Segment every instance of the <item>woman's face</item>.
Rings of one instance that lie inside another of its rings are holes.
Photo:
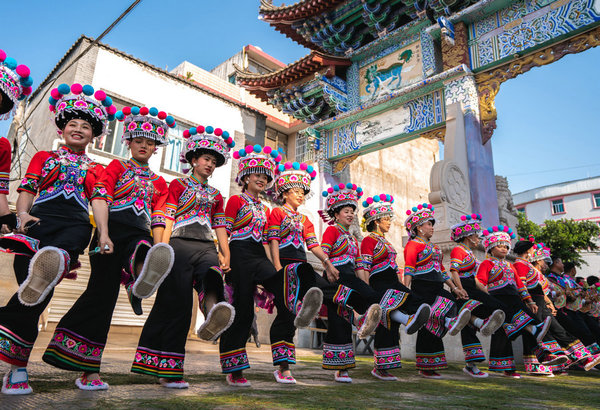
[[[283,198],[286,204],[290,205],[294,210],[304,203],[305,196],[304,189],[295,187],[297,188],[292,188],[288,190],[283,193]]]
[[[417,227],[417,231],[418,235],[423,237],[427,239],[430,239],[433,235],[434,231],[434,227],[431,221],[426,221],[421,225]]]
[[[351,225],[353,221],[355,216],[355,212],[353,207],[349,206],[345,206],[335,213],[335,218],[338,223],[347,228]]]
[[[73,119],[68,122],[63,130],[63,137],[67,146],[75,151],[83,151],[91,141],[93,137],[92,127],[90,123],[81,119]]]
[[[247,187],[246,189],[254,193],[258,193],[263,192],[266,188],[268,183],[268,179],[267,175],[263,174],[254,173],[249,175],[245,177],[245,180]]]
[[[495,257],[500,259],[504,259],[508,253],[509,249],[508,246],[504,245],[497,245],[491,249],[491,255]]]
[[[205,153],[196,158],[192,159],[192,165],[195,175],[200,177],[205,180],[209,178],[212,174],[216,168],[217,160],[215,156]]]
[[[375,221],[376,226],[377,226],[380,233],[384,234],[388,232],[389,232],[391,225],[391,219],[389,216],[385,216]]]
[[[143,164],[147,164],[151,155],[155,152],[156,148],[156,143],[154,140],[142,137],[136,137],[130,141],[129,146],[131,153],[132,158],[139,162]]]
[[[479,236],[480,235],[474,234],[467,236],[466,239],[470,244],[473,247],[477,247],[479,244],[481,240]]]

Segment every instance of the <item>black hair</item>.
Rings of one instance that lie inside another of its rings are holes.
[[[216,159],[216,167],[222,166],[225,162],[225,157],[219,154],[213,150],[205,149],[206,148],[201,148],[188,152],[186,155],[186,159],[191,163],[193,159],[197,159],[204,155],[210,155]]]
[[[565,272],[569,271],[575,267],[575,264],[572,262],[565,262],[563,266],[564,266],[564,270]]]
[[[375,231],[376,227],[376,224],[374,219],[367,224],[366,228],[368,232],[372,232]]]
[[[596,276],[593,275],[588,277],[587,276],[586,280],[589,286],[590,284],[590,286],[594,285],[600,281],[600,279]]]
[[[2,101],[0,105],[0,115],[5,114],[11,111],[14,105],[13,101],[9,98],[7,94],[0,90],[0,94],[2,95]]]
[[[89,112],[80,110],[66,111],[66,110],[61,114],[63,115],[56,118],[55,122],[59,129],[64,131],[64,130],[67,125],[71,120],[78,119],[83,120],[89,123],[92,129],[93,137],[97,137],[101,135],[103,131],[103,122],[99,120]]]
[[[352,204],[347,204],[345,205],[336,207],[327,211],[327,213],[331,218],[335,219],[335,215],[339,213],[340,211],[346,207],[350,207],[354,210],[352,211],[356,211],[356,205]]]

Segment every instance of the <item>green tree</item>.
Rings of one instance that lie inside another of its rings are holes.
[[[544,221],[544,225],[538,225],[526,218],[525,214],[520,212],[518,216],[519,220],[517,228],[517,231],[520,236],[526,238],[530,235],[534,236],[536,242],[542,242],[551,249],[552,257],[560,257],[564,262],[568,261],[572,262],[579,267],[583,264],[587,264],[582,258],[579,252],[586,250],[594,251],[599,249],[598,244],[598,238],[600,234],[600,228],[596,223],[588,221],[575,221],[570,219],[550,220]]]

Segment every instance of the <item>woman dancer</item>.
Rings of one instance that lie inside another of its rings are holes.
[[[84,372],[75,384],[82,390],[108,390],[108,384],[102,381],[99,374],[102,356],[119,292],[119,286],[124,272],[130,299],[135,298],[139,302],[133,305],[141,309],[138,297],[147,298],[152,294],[168,274],[173,263],[173,251],[169,245],[161,243],[165,224],[164,211],[168,190],[165,180],[153,172],[148,165],[149,158],[156,152],[156,147],[167,143],[168,127],[175,127],[173,117],[166,117],[155,108],[125,107],[115,114],[116,118],[124,123],[123,141],[131,152],[131,160],[112,160],[95,184],[92,201],[97,229],[90,246],[92,251],[97,248],[101,251],[90,255],[91,275],[85,291],[60,321],[43,356],[44,361],[58,368]]]
[[[33,344],[37,336],[39,317],[50,301],[54,287],[78,260],[89,242],[92,230],[88,210],[89,202],[95,182],[103,169],[100,165],[93,163],[85,153],[85,149],[92,139],[105,133],[108,120],[113,120],[116,110],[111,99],[101,90],[96,91],[90,86],[62,84],[51,91],[50,107],[58,133],[65,141],[56,151],[40,151],[33,156],[18,192],[17,209],[17,224],[19,231],[40,242],[41,248],[32,258],[24,255],[15,255],[13,266],[20,288],[4,308],[0,308],[0,360],[10,363],[12,367],[3,380],[2,392],[6,394],[31,394],[26,368]]]
[[[399,270],[396,261],[397,254],[391,243],[385,238],[385,234],[389,231],[394,214],[393,205],[394,199],[391,195],[382,194],[363,200],[363,230],[369,231],[369,235],[362,240],[360,248],[361,260],[360,267],[365,274],[363,280],[377,291],[386,291],[391,288],[404,293],[407,297],[397,310],[388,311],[388,315],[376,329],[374,344],[374,367],[371,373],[376,378],[386,381],[394,381],[398,379],[388,370],[401,367],[401,358],[399,328],[400,324],[405,324],[408,335],[416,332],[422,325],[426,323],[431,313],[430,306],[426,304],[419,305],[415,298],[411,296],[410,290],[400,283],[398,276]]]
[[[505,377],[520,378],[515,366],[511,342],[519,335],[523,335],[523,350],[525,355],[534,352],[539,362],[543,365],[556,365],[564,363],[564,358],[547,360],[548,352],[542,347],[541,342],[547,333],[550,323],[550,318],[541,323],[534,317],[537,307],[511,264],[505,260],[511,245],[511,239],[515,237],[511,229],[502,225],[489,228],[483,231],[484,238],[483,244],[489,257],[481,263],[478,269],[476,279],[487,289],[488,293],[501,302],[506,316],[511,321],[503,323],[503,330],[498,330],[492,335],[490,351],[489,371],[502,371]]]
[[[230,256],[225,227],[222,196],[218,190],[208,184],[208,179],[217,167],[224,165],[229,157],[229,151],[235,144],[227,132],[218,128],[198,126],[184,131],[185,145],[181,161],[190,165],[193,171],[189,177],[174,180],[170,185],[166,208],[166,228],[162,239],[169,242],[175,252],[175,260],[171,272],[160,287],[153,307],[142,331],[132,367],[132,372],[156,376],[163,387],[180,389],[190,387],[183,378],[186,340],[190,325],[193,305],[192,287],[198,291],[200,308],[206,319],[197,334],[204,340],[215,340],[232,322],[234,315],[233,307],[224,301],[223,272],[229,271]],[[216,249],[212,234],[213,229],[216,235],[220,252]]]
[[[464,308],[458,311],[455,297],[442,288],[446,283],[457,296],[465,297],[464,292],[455,286],[442,264],[442,251],[430,241],[434,231],[434,206],[425,203],[417,206],[407,211],[408,217],[405,222],[405,226],[411,238],[404,249],[405,268],[404,273],[404,282],[418,300],[431,305],[432,314],[426,326],[419,330],[416,343],[416,366],[421,376],[425,378],[438,379],[442,376],[436,371],[446,369],[447,365],[442,338],[445,334],[456,335],[468,324],[471,316],[470,310]]]
[[[485,336],[490,336],[501,326],[505,319],[505,315],[499,302],[487,294],[484,287],[474,279],[479,263],[472,250],[478,246],[480,241],[479,237],[481,233],[481,216],[477,214],[461,215],[461,223],[452,226],[450,234],[452,240],[458,244],[451,252],[451,263],[450,270],[454,283],[459,290],[466,292],[469,299],[457,299],[459,307],[467,306],[472,313],[470,322],[470,326],[466,326],[461,332],[461,337],[466,364],[462,371],[474,378],[483,378],[488,377],[488,373],[483,372],[477,367],[477,363],[483,362],[486,358],[476,333],[478,329]]]

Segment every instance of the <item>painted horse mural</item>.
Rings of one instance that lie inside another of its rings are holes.
[[[370,95],[370,99],[373,100],[390,93],[399,88],[401,84],[401,75],[404,64],[410,61],[412,57],[412,50],[409,49],[402,52],[398,58],[398,62],[393,64],[384,70],[377,70],[377,64],[372,65],[366,70],[365,79],[367,84],[365,88]]]

